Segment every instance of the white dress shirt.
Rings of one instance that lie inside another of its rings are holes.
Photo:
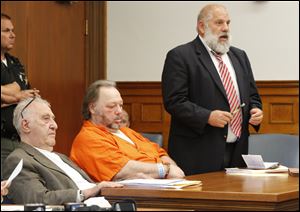
[[[80,190],[83,190],[91,188],[97,185],[93,184],[95,183],[91,183],[84,179],[80,173],[63,161],[58,155],[53,152],[52,152],[34,147],[40,152],[46,157],[50,160],[61,169],[70,177]]]

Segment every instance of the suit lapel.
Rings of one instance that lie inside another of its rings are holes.
[[[216,84],[218,88],[221,92],[226,100],[227,102],[227,97],[226,92],[222,83],[221,79],[215,66],[207,50],[204,45],[201,41],[199,37],[197,37],[194,41],[196,53],[197,54],[199,59],[202,64],[207,70]]]
[[[204,45],[201,41],[200,38],[197,37],[194,42],[196,48],[196,54],[197,54],[200,61],[210,74],[214,81],[226,100],[228,102],[226,92],[223,85],[220,77],[217,70],[214,65],[208,52]],[[234,70],[236,74],[237,82],[239,89],[240,96],[241,100],[241,102],[243,102],[244,90],[246,89],[242,89],[243,84],[244,86],[243,78],[242,67],[238,59],[234,53],[230,50],[228,53],[228,55],[232,63]]]
[[[33,157],[33,159],[42,165],[52,170],[54,170],[64,175],[69,178],[70,178],[66,173],[50,160],[37,150],[31,146],[25,143],[21,142],[20,145],[20,147],[26,151],[27,153]],[[79,170],[72,165],[65,157],[61,157],[61,155],[59,155],[61,159],[77,171],[85,178],[89,181],[92,182],[89,177],[85,174],[81,173],[84,171]]]
[[[46,157],[41,153],[37,150],[31,146],[25,143],[21,142],[20,147],[25,150],[27,153],[33,157],[33,159],[42,165],[48,168],[59,172],[67,176],[63,170],[62,170]]]

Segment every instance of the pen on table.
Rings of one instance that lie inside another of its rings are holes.
[[[236,113],[247,104],[243,103],[239,106],[232,112],[230,113],[233,115]]]
[[[273,165],[268,168],[270,169],[275,169],[279,167],[281,165],[278,163],[277,163],[273,164]]]

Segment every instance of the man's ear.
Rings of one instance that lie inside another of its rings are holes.
[[[205,23],[201,20],[199,21],[198,21],[197,25],[198,33],[203,37],[205,33]]]
[[[29,122],[25,119],[24,118],[21,122],[21,130],[26,134],[30,132],[31,130],[29,126]]]
[[[95,103],[90,103],[88,107],[91,114],[95,114]]]

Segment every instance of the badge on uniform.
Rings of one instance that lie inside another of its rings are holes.
[[[26,75],[24,73],[20,72],[19,77],[22,82],[26,82],[25,83],[27,86],[28,82]]]

